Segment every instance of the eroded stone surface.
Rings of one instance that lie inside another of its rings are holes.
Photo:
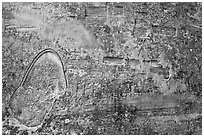
[[[26,73],[27,75],[24,82],[23,80],[22,86],[17,89],[13,95],[11,101],[11,107],[14,113],[14,116],[24,124],[29,127],[34,127],[40,125],[43,121],[47,113],[51,110],[53,103],[55,100],[57,98],[65,92],[66,85],[61,62],[57,59],[55,63],[51,57],[51,56],[55,56],[54,54],[50,53],[44,53],[50,55],[46,57],[48,58],[43,57],[47,55],[43,55],[35,62],[34,63],[32,68],[30,68],[29,73]],[[57,62],[57,61],[61,63],[57,63]]]
[[[36,134],[68,134],[76,128],[74,133],[83,134],[176,134],[191,134],[201,130],[201,126],[197,126],[198,130],[192,126],[192,121],[201,122],[201,102],[200,97],[202,93],[201,86],[201,45],[202,33],[201,16],[201,5],[197,3],[107,3],[11,3],[4,4],[3,13],[3,40],[2,44],[3,52],[2,64],[3,74],[3,91],[4,95],[3,99],[8,100],[5,94],[12,92],[18,87],[25,71],[36,55],[40,51],[49,47],[55,49],[61,56],[65,65],[65,74],[69,83],[66,96],[57,100],[41,131]],[[29,125],[29,120],[23,121],[23,117],[26,119],[34,118],[37,123],[41,118],[24,104],[18,94],[22,93],[23,98],[30,96],[23,95],[22,91],[29,91],[29,87],[21,87],[16,94],[17,105],[22,104],[24,107],[22,115],[18,116],[22,123]],[[38,81],[41,82],[36,84],[41,94],[40,86],[52,85],[48,94],[53,93],[56,84],[51,80],[42,84],[43,80]],[[37,108],[33,105],[29,105],[37,110],[45,111],[39,104]],[[52,102],[55,96],[51,95],[45,102]],[[35,83],[28,79],[27,85],[35,86]],[[35,78],[31,79],[36,82],[41,78],[34,74]],[[39,99],[31,98],[31,102],[38,102]],[[69,118],[69,122],[65,124],[63,119]],[[36,66],[35,72],[42,72]],[[21,112],[15,109],[16,116]],[[52,79],[58,79],[56,75],[53,75]],[[190,97],[184,94],[191,93]],[[41,74],[45,78],[47,74]],[[61,108],[65,108],[62,114]],[[151,98],[150,95],[156,95]]]

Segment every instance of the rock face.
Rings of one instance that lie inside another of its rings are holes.
[[[201,126],[197,123],[201,123],[202,69],[202,9],[202,3],[109,3],[52,3],[3,3],[2,14],[2,90],[3,112],[3,122],[8,118],[13,117],[27,127],[35,127],[42,126],[36,134],[190,134],[201,133]],[[6,134],[23,134],[25,132],[14,133],[15,130],[7,130],[11,127],[4,124],[3,128]],[[192,120],[196,123],[193,129]]]
[[[18,119],[23,124],[29,127],[33,127],[38,126],[42,123],[45,117],[50,111],[56,98],[57,98],[64,93],[67,86],[66,81],[67,83],[64,73],[64,69],[62,64],[61,59],[55,51],[51,49],[46,49],[39,53],[35,58],[28,68],[23,80],[22,81],[20,87],[13,93],[10,104],[14,117]]]

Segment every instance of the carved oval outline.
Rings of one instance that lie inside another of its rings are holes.
[[[27,76],[31,73],[30,72],[35,64],[36,62],[37,64],[37,60],[38,62],[40,58],[41,60],[41,57],[47,53],[51,53],[58,57],[58,58],[60,61],[62,69],[64,76],[64,77],[66,84],[66,88],[67,86],[67,80],[64,72],[65,72],[63,63],[61,58],[58,53],[54,50],[50,48],[46,48],[48,49],[45,49],[38,53],[36,57],[35,55],[35,57],[27,69],[25,74],[24,75],[24,76],[21,82],[20,86],[23,86],[25,81],[26,81]]]
[[[60,66],[63,74],[61,75],[64,75],[65,84],[65,88],[67,88],[67,80],[66,78],[64,66],[61,58],[57,52],[54,49],[49,48],[45,49],[41,51],[35,56],[33,60],[29,66],[26,70],[26,71],[22,80],[19,87],[14,91],[10,97],[9,106],[12,111],[11,103],[12,105],[12,99],[18,89],[23,86],[27,78],[27,77],[30,73],[33,68],[33,66],[37,63],[39,63],[47,58],[53,60],[54,62],[59,64],[60,62]],[[49,55],[49,53],[56,55],[54,56],[58,58],[59,62],[58,62]],[[44,54],[45,55],[44,59],[41,59],[41,56],[42,58]],[[12,112],[11,110],[11,114],[14,115]],[[40,126],[42,123],[39,125]],[[47,57],[46,55],[47,53]],[[36,127],[38,127],[37,125]],[[32,126],[31,128],[33,128]]]

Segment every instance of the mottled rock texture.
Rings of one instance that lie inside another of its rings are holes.
[[[192,3],[175,3],[171,2],[165,3],[148,2],[132,3],[128,2],[122,3],[84,3],[40,3],[11,3],[3,2],[2,7],[2,109],[3,134],[143,134],[202,134],[202,126],[201,102],[202,94],[202,4],[194,2]],[[25,76],[27,70],[35,57],[41,52],[47,49],[52,49],[57,52],[62,60],[63,72],[51,65],[47,67],[40,67],[39,72],[35,69],[30,77],[30,84],[23,87],[21,84]],[[54,91],[58,82],[48,81],[46,77],[57,79],[63,74],[64,73],[67,85],[60,94],[50,99],[51,103],[55,99],[51,106],[48,100],[47,105],[40,106],[38,97],[42,96],[48,98],[47,92]],[[17,89],[17,93],[13,107],[15,115],[21,114],[23,110],[23,116],[16,119],[22,119],[20,123],[27,126],[32,125],[28,120],[34,119],[33,124],[40,123],[43,125],[35,131],[20,128],[16,125],[11,125],[13,116],[9,102],[11,102],[12,95]],[[33,100],[38,102],[32,106],[40,111],[31,116],[29,109],[23,109]],[[36,92],[32,90],[33,93],[29,92],[29,85],[33,88],[39,88]],[[46,112],[47,114],[44,120],[41,116]],[[30,100],[23,102],[19,100]],[[51,110],[47,113],[48,107]],[[46,87],[46,91],[41,87]]]

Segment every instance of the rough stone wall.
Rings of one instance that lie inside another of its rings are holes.
[[[202,39],[201,8],[201,3],[98,3],[3,3],[2,46],[2,85],[3,105],[6,105],[12,92],[17,89],[24,74],[26,69],[38,53],[44,49],[51,48],[58,52],[62,59],[68,84],[67,93],[58,103],[53,110],[53,115],[57,115],[67,113],[83,113],[87,111],[94,111],[97,107],[101,110],[106,109],[112,110],[114,105],[117,113],[120,109],[120,103],[133,107],[139,107],[143,109],[159,108],[178,107],[182,104],[177,100],[197,100],[201,95],[202,79],[201,74],[201,63],[202,57],[201,53]],[[169,95],[172,99],[165,99]]]

